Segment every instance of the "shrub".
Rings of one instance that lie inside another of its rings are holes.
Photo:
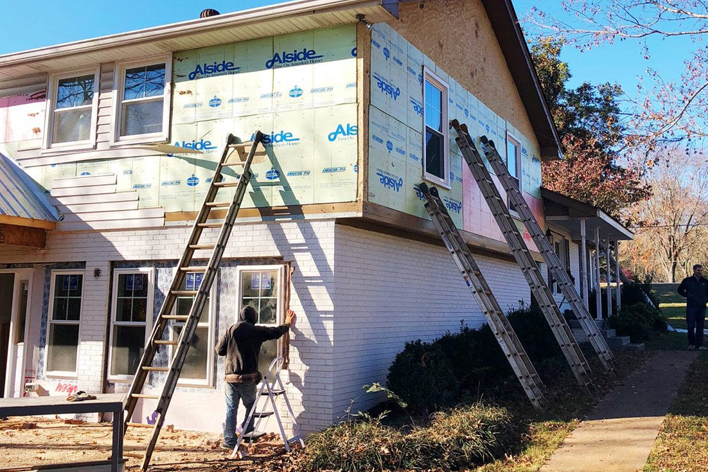
[[[667,330],[667,321],[660,311],[652,307],[645,303],[636,303],[622,308],[618,315],[612,316],[608,319],[609,324],[611,328],[616,330],[618,335],[625,336],[630,336],[632,342],[639,342],[648,340],[653,332],[663,332]]]
[[[659,302],[651,289],[651,281],[648,279],[642,283],[638,281],[634,281],[622,285],[621,300],[624,308],[637,303],[646,303],[647,297],[651,300],[655,307],[659,307]]]
[[[303,471],[331,470],[354,471],[385,470],[398,470],[402,468],[455,470],[475,465],[502,455],[517,435],[511,415],[506,409],[476,403],[469,406],[464,406],[434,414],[428,427],[417,427],[406,436],[396,429],[381,424],[381,417],[375,418],[365,415],[362,420],[345,422],[309,436],[299,467]]]
[[[432,343],[413,342],[407,343],[403,351],[399,353],[390,368],[387,383],[389,389],[396,392],[409,406],[412,411],[426,412],[457,403],[465,396],[476,396],[480,390],[492,390],[515,376],[489,326],[474,330],[464,326],[458,333],[448,333]],[[508,318],[533,363],[561,356],[561,351],[545,319],[539,309],[522,307],[507,314]]]
[[[449,359],[438,343],[425,343],[418,341],[406,343],[404,350],[397,355],[389,370],[387,381],[388,388],[398,394],[409,406],[412,410],[420,412],[430,411],[453,404],[458,400],[459,382],[455,375]]]
[[[380,418],[367,417],[362,421],[347,421],[310,435],[299,466],[299,470],[309,471],[330,470],[355,471],[363,471],[391,469],[395,470],[400,468],[403,454],[399,447],[403,442],[403,435],[396,429],[383,425]]]
[[[516,436],[516,432],[511,414],[505,409],[486,405],[481,402],[468,406],[462,406],[449,411],[434,414],[428,427],[415,430],[404,438],[405,446],[401,448],[406,452],[404,463],[406,467],[425,469],[455,470],[477,465],[503,455]]]

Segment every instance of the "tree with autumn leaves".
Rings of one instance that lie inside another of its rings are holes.
[[[549,189],[598,207],[616,218],[626,219],[627,215],[622,210],[649,197],[651,188],[642,180],[641,172],[618,164],[618,151],[625,147],[625,129],[620,119],[621,113],[617,101],[622,92],[619,86],[607,83],[596,86],[586,82],[575,88],[568,88],[567,83],[571,76],[568,65],[559,59],[563,40],[546,38],[540,38],[532,45],[531,52],[544,93],[561,140],[564,153],[563,159],[543,163],[543,186]]]

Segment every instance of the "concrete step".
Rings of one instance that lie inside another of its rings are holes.
[[[602,335],[605,339],[616,336],[616,330],[614,329],[601,329],[600,331]]]
[[[569,325],[572,329],[582,329],[580,322],[576,319],[572,319],[568,321]]]
[[[634,351],[644,351],[645,347],[644,343],[631,343],[622,347],[622,349]]]
[[[610,348],[621,348],[631,343],[629,336],[616,336],[612,337],[606,339],[607,343]]]

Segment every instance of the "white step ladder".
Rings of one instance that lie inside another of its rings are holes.
[[[592,384],[589,376],[590,368],[584,355],[578,345],[568,324],[559,309],[548,286],[543,278],[536,262],[533,258],[511,215],[506,203],[493,181],[483,161],[466,129],[466,125],[460,125],[457,120],[452,120],[451,125],[457,132],[456,142],[491,211],[509,246],[514,257],[522,271],[538,303],[540,308],[579,384],[588,389]]]
[[[238,456],[245,457],[245,453],[239,449],[243,441],[251,442],[266,434],[265,429],[271,416],[275,416],[278,426],[280,435],[285,448],[289,452],[291,443],[298,442],[304,448],[305,444],[302,438],[299,427],[282,381],[280,375],[284,361],[283,357],[277,357],[270,363],[267,374],[263,379],[257,393],[256,400],[252,408],[243,424],[247,426],[251,423],[252,419],[257,418],[254,425],[253,431],[247,433],[245,428],[240,432],[231,457],[232,459]],[[278,409],[277,403],[278,397],[283,399],[288,413],[293,423],[294,436],[288,438],[284,428],[282,419]]]
[[[541,389],[543,384],[525,350],[490,289],[468,247],[453,222],[435,187],[430,188],[424,183],[420,183],[419,189],[426,199],[425,207],[468,287],[474,296],[484,315],[486,320],[531,403],[537,409],[542,409],[545,402]]]

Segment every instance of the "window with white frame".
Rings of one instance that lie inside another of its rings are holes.
[[[215,318],[213,302],[215,296],[216,284],[213,284],[206,302],[200,314],[196,332],[192,339],[180,377],[179,384],[198,385],[213,385],[214,341],[213,319]],[[181,285],[180,290],[185,291],[197,291],[203,279],[203,273],[187,273]],[[189,315],[195,296],[179,296],[176,301],[173,314],[183,316]],[[174,341],[178,340],[185,323],[175,321],[170,328],[170,338]],[[172,355],[176,354],[176,349],[172,349]]]
[[[450,183],[449,178],[449,168],[448,135],[449,131],[448,120],[448,88],[447,84],[429,70],[424,69],[424,121],[425,127],[423,153],[424,179],[447,187]]]
[[[245,306],[253,306],[258,314],[257,325],[275,327],[283,323],[283,293],[284,266],[278,265],[271,266],[247,266],[238,268],[239,287],[237,313]],[[282,343],[280,339],[263,342],[260,352],[258,370],[265,375],[272,360],[282,352]]]
[[[521,190],[521,159],[520,144],[518,140],[507,132],[506,149],[506,163],[508,172],[515,179],[520,192]],[[512,212],[516,213],[514,206],[510,201],[509,204],[509,208]]]
[[[83,271],[53,271],[51,275],[50,292],[50,302],[47,331],[47,341],[46,370],[49,375],[55,374],[62,375],[76,375],[78,355],[79,335],[82,306]]]
[[[154,292],[154,268],[141,268],[139,269],[118,269],[114,270],[112,313],[112,319],[110,337],[109,370],[109,378],[115,380],[128,379],[135,373],[140,361],[152,323]]]
[[[138,63],[122,64],[116,68],[118,89],[116,96],[116,115],[114,134],[113,142],[140,142],[167,139],[167,133],[169,126],[169,86],[171,78],[171,61],[168,57],[161,60]]]
[[[95,140],[95,132],[97,116],[97,87],[99,74],[98,69],[51,76],[48,105],[51,111],[47,115],[45,148],[79,147],[92,145]]]

